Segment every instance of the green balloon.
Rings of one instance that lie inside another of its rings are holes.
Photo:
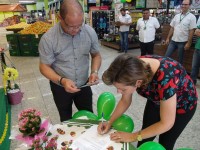
[[[73,117],[71,118],[76,119],[80,117],[86,116],[88,119],[93,120],[98,120],[98,117],[96,115],[89,111],[83,110],[81,110],[77,112],[73,115]]]
[[[104,119],[109,120],[110,116],[113,111],[115,107],[115,98],[113,94],[109,92],[105,92],[101,94],[98,99],[97,104],[97,108],[98,118],[101,119],[102,117],[102,113],[104,118]]]
[[[125,0],[121,0],[121,3],[125,3],[127,1]]]
[[[138,150],[166,150],[162,145],[156,142],[150,141],[151,142],[146,142],[144,143],[140,146],[139,146]]]
[[[134,123],[132,119],[127,115],[124,114],[116,120],[114,121],[112,125],[115,130],[119,131],[128,132],[132,132],[134,128]]]

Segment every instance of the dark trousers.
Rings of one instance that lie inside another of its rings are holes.
[[[154,41],[146,43],[140,42],[141,56],[148,55],[153,55],[154,45]]]
[[[168,131],[164,133],[159,135],[159,143],[163,146],[164,146],[166,150],[173,150],[174,145],[177,139],[180,135],[186,126],[193,116],[195,112],[196,108],[196,105],[192,110],[184,114],[176,114],[176,117],[175,122],[172,128]],[[155,106],[151,101],[147,101],[144,112],[143,120],[143,124],[142,129],[146,128],[151,125],[159,121],[160,121],[160,108]],[[138,142],[138,147],[142,144],[148,141],[153,141],[155,137],[150,137],[152,138],[145,139],[140,142]]]
[[[72,118],[72,107],[73,101],[78,110],[86,110],[92,112],[93,112],[92,107],[92,91],[90,87],[87,87],[81,88],[81,91],[76,93],[70,93],[66,92],[64,88],[50,81],[51,90],[54,98],[55,103],[57,107],[60,117],[61,122],[65,121]]]

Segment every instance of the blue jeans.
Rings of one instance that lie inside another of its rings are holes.
[[[195,85],[196,85],[197,79],[199,73],[200,63],[200,50],[195,49],[195,50],[193,54],[192,66],[191,77]]]
[[[173,53],[174,52],[175,52],[177,48],[178,50],[178,60],[182,65],[183,63],[184,51],[184,47],[186,43],[187,42],[176,42],[172,40],[171,40],[168,47],[166,52],[165,55],[166,57],[170,57]]]
[[[120,32],[120,41],[121,51],[124,51],[126,53],[128,49],[128,35],[129,31],[125,31],[127,32]]]

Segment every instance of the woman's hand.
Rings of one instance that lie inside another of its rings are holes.
[[[99,123],[99,124],[97,129],[98,133],[102,135],[106,133],[110,130],[111,126],[110,122],[108,121],[106,122],[105,122],[101,123],[103,122]]]
[[[136,138],[134,138],[133,133],[121,132],[115,132],[110,134],[110,139],[113,141],[118,142],[116,143],[121,142],[132,142],[136,141]]]

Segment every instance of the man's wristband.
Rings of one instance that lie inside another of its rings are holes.
[[[60,77],[59,81],[58,79],[58,84],[62,86],[62,80],[66,77]]]
[[[91,74],[95,73],[98,74],[98,71],[97,70],[93,70],[92,72],[91,70]]]

